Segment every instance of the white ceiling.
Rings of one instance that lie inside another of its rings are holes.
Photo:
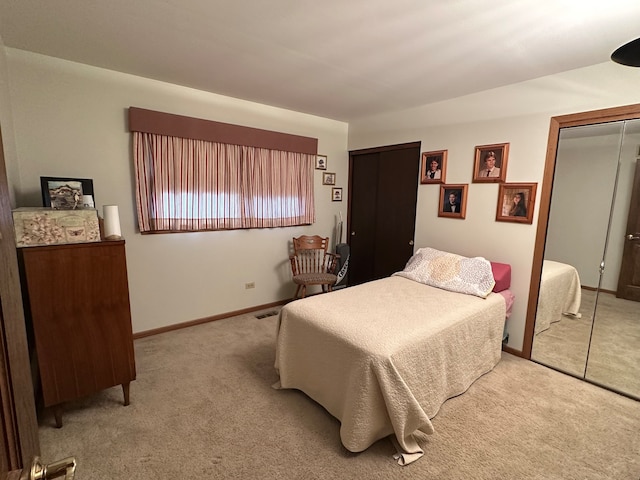
[[[0,0],[0,35],[6,47],[21,49],[257,102],[344,121],[371,114],[416,106],[607,61],[615,48],[640,36],[640,0],[187,0]]]

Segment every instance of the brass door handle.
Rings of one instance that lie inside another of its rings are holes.
[[[640,233],[635,233],[637,234],[628,234],[626,237],[627,240],[631,241],[636,240],[640,240]]]
[[[70,457],[45,465],[42,464],[39,457],[34,457],[31,467],[28,471],[24,470],[19,480],[46,480],[59,478],[64,476],[64,480],[74,480],[76,465],[76,460],[74,457]]]

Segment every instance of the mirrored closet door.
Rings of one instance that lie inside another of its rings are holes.
[[[636,398],[640,398],[640,232],[636,232],[639,225],[640,181],[640,138],[640,119],[561,128],[557,149],[542,266],[542,271],[532,344],[531,359],[537,362]]]

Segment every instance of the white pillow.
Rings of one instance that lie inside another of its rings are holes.
[[[394,273],[393,275],[402,276],[424,284],[455,292],[473,295],[483,298],[487,297],[494,287],[495,283],[490,262],[482,257],[467,258],[459,255],[426,247],[418,250],[409,260],[403,271]]]

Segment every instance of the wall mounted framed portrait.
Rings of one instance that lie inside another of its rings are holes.
[[[336,181],[336,174],[334,173],[327,172],[323,172],[323,185],[335,185]]]
[[[446,217],[464,219],[466,214],[467,196],[468,184],[445,184],[440,186],[440,191],[438,215],[440,217]]]
[[[503,143],[501,144],[494,144],[478,146],[475,147],[475,157],[473,183],[491,183],[504,182],[506,178],[507,167],[509,148],[509,143]]]
[[[519,223],[532,224],[537,183],[502,183],[499,187],[496,218],[496,221],[514,222]]]
[[[328,159],[326,155],[316,155],[315,169],[322,170],[326,170],[327,168],[327,163]]]
[[[421,184],[430,184],[445,183],[446,172],[447,150],[438,150],[440,151],[423,152],[421,158]]]
[[[93,185],[92,179],[86,179],[62,177],[40,177],[43,206],[61,210],[68,210],[84,208],[95,208]]]
[[[332,190],[331,194],[332,198],[332,201],[336,201],[341,202],[342,200],[342,188],[340,187],[333,187]]]

